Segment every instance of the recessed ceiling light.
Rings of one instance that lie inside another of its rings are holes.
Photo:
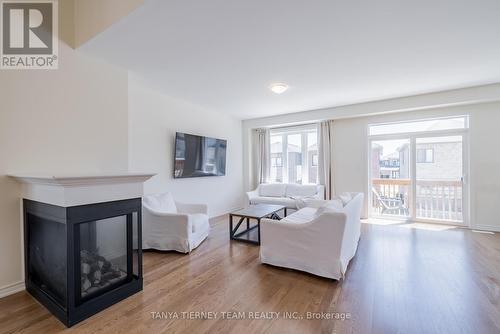
[[[277,94],[281,94],[283,93],[289,88],[287,84],[281,83],[275,83],[270,86],[271,91]]]

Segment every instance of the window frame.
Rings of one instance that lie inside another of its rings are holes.
[[[377,141],[409,138],[410,142],[410,155],[408,158],[410,166],[411,190],[411,195],[413,199],[417,197],[416,186],[417,181],[416,168],[417,164],[416,157],[416,151],[417,139],[421,138],[432,137],[460,136],[462,139],[462,162],[463,166],[462,187],[462,221],[443,221],[435,219],[417,218],[415,205],[410,205],[410,215],[404,218],[387,216],[383,216],[384,219],[402,221],[450,224],[458,226],[464,226],[471,227],[470,193],[471,193],[469,180],[470,170],[470,142],[469,137],[471,121],[471,116],[466,114],[441,117],[416,119],[409,121],[405,120],[389,122],[372,123],[368,123],[365,129],[367,141],[366,152],[370,152],[372,146],[372,142]],[[464,118],[464,128],[431,130],[408,132],[401,132],[385,134],[371,134],[369,129],[373,126],[387,124],[400,124],[431,120],[448,119],[456,119],[459,118]],[[373,195],[371,190],[372,174],[372,161],[368,157],[367,172],[367,180],[366,187],[368,203],[373,203]],[[368,217],[380,217],[373,213],[371,205],[368,205]],[[434,153],[433,160],[436,160]]]
[[[458,115],[454,116],[439,117],[429,118],[422,118],[416,119],[409,121],[396,121],[390,122],[372,123],[368,124],[367,136],[372,138],[393,136],[396,137],[400,135],[416,135],[420,133],[426,134],[427,133],[444,133],[448,132],[453,133],[457,131],[461,131],[468,130],[470,126],[470,119],[469,115]],[[463,127],[452,128],[431,130],[432,129],[413,131],[408,131],[381,133],[372,133],[372,128],[375,128],[383,126],[390,126],[399,125],[414,124],[433,121],[442,121],[453,120],[455,119],[463,119],[464,123]]]
[[[308,149],[308,136],[311,132],[316,134],[316,145],[318,145],[318,133],[316,124],[297,126],[292,127],[276,128],[270,130],[270,137],[281,136],[282,150],[281,148],[282,160],[282,166],[272,166],[269,167],[282,168],[282,179],[281,183],[313,184],[317,184],[318,176],[316,174],[316,183],[310,183],[309,176],[309,172],[311,167],[317,168],[317,166],[311,165],[312,161],[312,156],[309,160]],[[301,183],[297,183],[296,180],[290,180],[288,173],[289,169],[288,152],[288,136],[301,134]],[[280,182],[274,179],[270,179],[271,182]],[[270,149],[270,155],[274,154]],[[270,178],[272,173],[270,171]]]

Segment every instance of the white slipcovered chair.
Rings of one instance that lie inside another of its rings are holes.
[[[202,241],[208,237],[210,228],[207,205],[203,204],[190,204],[175,202],[170,192],[160,194],[145,196],[143,199],[142,223],[143,227],[143,249],[172,250],[184,253],[188,253],[200,245]]]
[[[304,271],[320,276],[338,280],[345,275],[350,260],[355,256],[360,235],[360,215],[364,197],[363,193],[346,193],[343,197],[333,201],[317,201],[315,207],[308,207],[301,209],[279,221],[266,219],[261,220],[261,234],[260,257],[261,262],[277,266]]]

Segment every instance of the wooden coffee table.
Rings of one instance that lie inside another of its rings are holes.
[[[256,204],[258,205],[252,205],[247,208],[231,213],[230,212],[229,218],[230,240],[236,240],[253,244],[260,245],[260,222],[262,218],[277,219],[277,220],[281,219],[277,213],[283,210],[284,216],[286,216],[286,207],[281,205]],[[246,221],[246,229],[242,231],[238,232],[238,230],[242,224],[242,223]],[[233,227],[233,217],[239,218],[239,220],[235,227]],[[256,224],[251,227],[251,220],[255,220]],[[255,233],[250,233],[257,228],[256,239],[255,237]]]

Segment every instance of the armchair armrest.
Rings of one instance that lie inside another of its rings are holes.
[[[310,199],[305,200],[306,207],[319,208],[327,203],[328,201],[315,197]]]
[[[248,203],[250,204],[252,200],[253,199],[259,196],[258,188],[254,190],[249,192],[246,192],[247,200]]]
[[[176,202],[176,206],[179,212],[186,214],[197,214],[195,213],[203,214],[207,214],[208,216],[208,206],[205,204],[190,204],[186,203]]]

